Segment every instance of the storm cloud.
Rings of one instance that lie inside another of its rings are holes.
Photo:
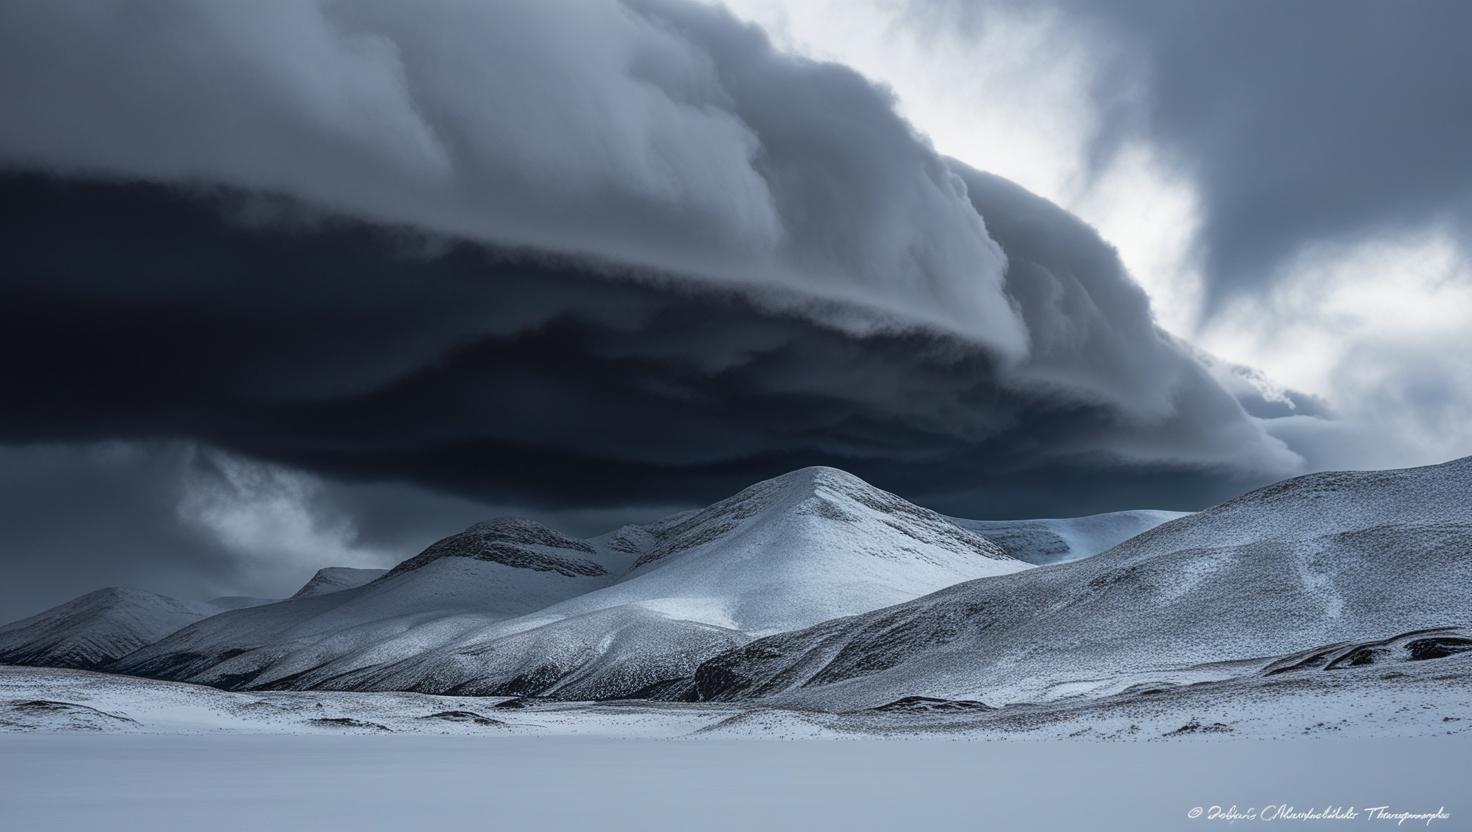
[[[402,224],[497,244],[579,254],[724,283],[800,290],[807,296],[860,303],[890,319],[953,329],[1004,354],[1020,354],[1025,336],[1000,290],[1004,260],[953,174],[893,111],[889,96],[849,69],[791,58],[773,50],[762,33],[715,9],[681,2],[439,2],[423,9],[389,1],[342,4],[280,0],[246,6],[151,0],[145,4],[76,2],[11,4],[0,13],[0,94],[8,127],[0,135],[0,157],[18,166],[164,182],[206,182],[287,195],[370,221]]]
[[[12,441],[187,436],[263,457],[363,475],[402,475],[489,497],[553,495],[606,502],[628,494],[630,476],[664,500],[705,467],[789,454],[785,467],[826,458],[936,460],[987,442],[1028,448],[1029,456],[1107,454],[1126,462],[1237,465],[1260,471],[1294,464],[1204,368],[1150,323],[1147,301],[1096,237],[1060,210],[996,178],[966,171],[976,203],[1009,216],[999,235],[1015,252],[1007,284],[1035,339],[1030,362],[1019,370],[968,340],[925,330],[854,332],[691,281],[620,280],[571,262],[515,257],[463,242],[426,255],[393,231],[339,220],[285,231],[239,224],[229,196],[204,199],[154,187],[11,178],[17,269],[4,288],[5,395],[16,403],[0,424]],[[500,484],[495,461],[537,461]],[[772,472],[769,464],[742,466],[736,477]]]
[[[1325,0],[1180,3],[1172,0],[1060,1],[1024,5],[1009,0],[946,0],[908,4],[908,24],[976,34],[997,22],[998,13],[1056,14],[1057,25],[1090,52],[1095,63],[1090,94],[1100,113],[1089,154],[1100,171],[1133,139],[1164,150],[1172,168],[1193,181],[1202,213],[1197,243],[1205,277],[1204,313],[1270,287],[1294,257],[1318,245],[1347,243],[1433,226],[1446,226],[1467,253],[1472,239],[1472,170],[1466,149],[1472,145],[1472,98],[1466,93],[1472,70],[1464,34],[1472,29],[1472,6],[1460,2],[1381,3],[1370,0]]]
[[[254,556],[286,574],[315,551],[364,566],[400,556],[484,512],[527,511],[584,533],[706,502],[800,465],[834,464],[940,510],[975,516],[1062,515],[1129,507],[1194,508],[1299,470],[1304,461],[1258,417],[1323,415],[1222,371],[1155,325],[1148,299],[1098,234],[1062,209],[1004,180],[941,157],[894,112],[891,97],[848,69],[776,52],[761,32],[714,8],[669,2],[555,4],[195,4],[11,3],[0,10],[0,206],[8,225],[0,304],[0,441],[26,461],[0,477],[0,491],[23,492],[29,471],[116,483],[132,469],[152,508],[121,516],[58,497],[3,542],[5,557],[39,573],[123,558],[168,566],[193,547],[200,586],[286,587],[289,577],[241,581]],[[137,545],[115,549],[84,544],[63,528],[91,511]],[[109,470],[81,452],[102,443],[157,462]]]

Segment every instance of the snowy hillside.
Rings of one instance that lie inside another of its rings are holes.
[[[1335,642],[1350,642],[1472,622],[1472,462],[1471,458],[1437,466],[1399,471],[1317,474],[1286,481],[1196,514],[1169,522],[1087,560],[966,583],[905,604],[756,641],[703,664],[694,678],[699,696],[720,699],[770,698],[776,701],[834,709],[871,707],[912,695],[1006,703],[1116,694],[1134,685],[1200,682],[1259,672],[1270,658]]]
[[[207,621],[139,651],[117,665],[122,671],[223,686],[538,693],[568,697],[630,695],[654,683],[689,676],[699,661],[762,634],[800,627],[905,601],[961,581],[1029,569],[984,538],[834,468],[808,468],[766,481],[705,509],[582,541],[529,521],[504,519],[478,525],[432,546],[366,586],[321,597],[304,597]]]
[[[97,656],[138,646],[108,670],[236,689],[355,690],[594,699],[628,697],[767,701],[836,710],[872,707],[914,696],[1004,704],[1116,695],[1139,688],[1218,682],[1263,672],[1274,659],[1327,645],[1353,644],[1472,621],[1472,463],[1471,459],[1419,470],[1311,475],[1275,485],[1194,515],[1136,511],[1049,521],[952,521],[831,468],[806,468],[755,485],[706,508],[581,541],[529,520],[501,519],[474,525],[377,576],[370,570],[324,570],[288,601],[163,624],[151,639],[141,626],[111,634],[112,617],[89,618],[83,599],[0,632],[32,645],[40,632],[88,632],[81,643]],[[1150,528],[1091,558],[1087,553],[1142,526]],[[1061,562],[1036,568],[1003,552],[1008,545],[1028,559]],[[66,659],[84,648],[42,645]]]
[[[522,615],[605,584],[607,576],[570,575],[561,571],[526,567],[468,556],[448,555],[422,562],[415,568],[393,572],[360,587],[222,614],[200,622],[121,659],[111,668],[118,671],[232,687],[287,685],[292,678],[315,670],[330,673],[400,659],[491,623]],[[403,653],[386,653],[380,645],[392,641]]]
[[[416,633],[377,645],[374,663],[349,672],[340,661],[291,678],[291,686],[451,693],[536,694],[566,698],[599,698],[643,694],[650,685],[689,676],[700,660],[747,641],[750,634],[783,630],[884,606],[971,578],[1020,571],[1028,565],[1003,556],[994,544],[835,468],[808,468],[760,483],[706,509],[643,527],[629,527],[598,541],[616,541],[631,570],[610,585],[519,617],[460,634],[429,651]]]
[[[990,521],[949,518],[955,524],[985,537],[1000,546],[1012,557],[1036,565],[1072,562],[1101,553],[1126,540],[1171,520],[1186,516],[1185,512],[1150,510],[1130,510],[1071,518],[1007,520]]]
[[[29,665],[86,669],[99,667],[192,623],[228,610],[263,602],[259,599],[223,598],[205,602],[185,601],[141,590],[112,587],[92,592],[28,618],[0,627],[0,664]]]
[[[703,660],[748,642],[750,637],[731,629],[677,619],[635,604],[588,612],[525,630],[510,627],[493,637],[478,636],[460,640],[438,649],[417,653],[401,661],[371,666],[345,675],[323,678],[313,673],[302,679],[303,686],[333,689],[399,691],[462,695],[516,696],[531,695],[572,700],[589,700],[643,696],[669,680],[690,677]]]
[[[751,487],[700,512],[654,526],[631,571],[613,585],[543,610],[538,616],[561,617],[633,603],[677,617],[750,633],[778,632],[897,603],[966,580],[1021,571],[1029,565],[1006,555],[999,546],[931,511],[920,508],[838,469],[817,467],[798,470]]]
[[[141,590],[115,587],[94,591],[31,617],[0,627],[0,664],[11,664],[92,669],[102,667],[117,658],[198,621],[226,612],[276,603],[276,599],[226,595],[206,601],[185,601]],[[292,598],[313,597],[361,585],[385,574],[386,570],[331,567],[319,570]]]
[[[317,571],[311,579],[291,597],[296,598],[314,597],[364,585],[386,574],[388,570],[378,569],[367,569],[344,567],[327,567]]]
[[[1143,684],[1113,695],[994,707],[980,702],[909,697],[875,707],[840,712],[776,709],[740,702],[665,703],[646,700],[599,702],[481,697],[470,691],[448,697],[411,692],[376,693],[223,691],[207,687],[100,673],[44,668],[0,667],[0,732],[367,734],[374,733],[512,735],[520,733],[763,739],[814,737],[974,736],[995,739],[1151,740],[1209,742],[1239,738],[1428,736],[1455,734],[1472,738],[1472,699],[1465,695],[1472,673],[1472,631],[1444,630],[1357,643],[1328,645],[1270,661],[1265,670],[1220,681],[1178,685]]]

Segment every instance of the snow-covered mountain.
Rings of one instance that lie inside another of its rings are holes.
[[[954,517],[948,518],[955,524],[985,537],[1002,547],[1010,556],[1035,565],[1045,565],[1075,561],[1101,553],[1126,540],[1164,523],[1185,516],[1185,512],[1150,510],[1130,510],[1070,518],[1006,520],[972,520]]]
[[[1015,572],[1028,566],[1004,556],[994,544],[835,468],[809,468],[760,483],[706,509],[645,526],[627,527],[587,543],[603,562],[626,570],[614,583],[519,617],[458,633],[430,650],[416,633],[377,644],[373,663],[335,661],[289,680],[292,686],[520,695],[534,693],[567,698],[629,696],[650,685],[689,675],[700,660],[748,640],[752,634],[780,631],[883,606],[973,577]]]
[[[990,540],[961,528],[944,517],[870,485],[852,475],[834,468],[817,467],[798,470],[753,486],[701,511],[640,529],[641,545],[629,571],[611,586],[540,611],[548,619],[634,603],[672,616],[750,633],[778,632],[897,603],[964,580],[1021,571],[1029,565],[1010,557]],[[619,542],[635,538],[625,531]]]
[[[706,509],[579,541],[529,520],[500,520],[478,525],[434,545],[367,585],[321,597],[304,597],[206,620],[119,661],[122,671],[229,687],[269,687],[617,696],[691,673],[700,660],[763,634],[796,628],[905,601],[957,582],[1029,569],[981,536],[834,468],[809,468],[764,481]]]
[[[364,585],[386,574],[388,570],[344,567],[327,567],[317,571],[312,578],[290,597],[295,598],[313,597]]]
[[[0,664],[28,665],[88,669],[103,667],[117,658],[197,621],[229,610],[267,602],[262,599],[232,597],[203,601],[185,601],[137,589],[111,587],[92,592],[22,620],[0,627]]]
[[[477,525],[437,543],[377,579],[359,587],[289,599],[279,603],[227,613],[200,622],[121,659],[113,670],[232,687],[290,685],[299,676],[328,667],[354,669],[430,649],[462,633],[525,614],[607,584],[613,577],[589,559],[581,541],[568,540],[552,530],[526,521],[499,520]],[[393,642],[402,653],[385,652],[383,645]],[[546,542],[566,540],[567,545]]]
[[[111,587],[89,593],[28,618],[0,627],[0,664],[7,664],[96,669],[186,626],[221,613],[274,603],[279,599],[238,596],[225,596],[202,601],[182,600],[138,589]],[[322,595],[361,585],[385,574],[386,570],[331,567],[320,569],[292,598]]]
[[[1263,671],[1270,659],[1325,644],[1387,638],[1403,632],[1472,624],[1472,457],[1437,466],[1396,471],[1315,474],[1279,483],[1202,512],[1171,521],[1086,560],[965,583],[904,604],[755,641],[702,664],[695,676],[695,695],[718,699],[769,698],[781,702],[833,709],[873,707],[907,696],[981,700],[994,704],[1116,693],[1138,684],[1180,684]]]

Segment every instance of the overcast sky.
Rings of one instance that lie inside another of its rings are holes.
[[[732,0],[728,9],[677,0],[197,3],[58,1],[0,5],[0,397],[0,619],[24,615],[101,585],[124,584],[190,597],[287,594],[321,565],[389,566],[474,520],[525,513],[583,535],[703,504],[795,467],[830,463],[940,511],[975,517],[1058,516],[1135,507],[1193,509],[1310,469],[1419,465],[1472,453],[1472,137],[1471,7],[1457,2],[953,2]]]

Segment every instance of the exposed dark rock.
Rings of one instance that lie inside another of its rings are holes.
[[[644,699],[669,702],[693,702],[698,701],[695,681],[691,676],[660,681],[618,698],[625,699]]]
[[[1209,734],[1230,733],[1233,729],[1228,725],[1218,722],[1204,724],[1194,719],[1175,730],[1167,733],[1163,736],[1177,736],[1199,734]]]
[[[393,732],[389,728],[378,723],[350,718],[342,717],[325,717],[308,720],[308,724],[326,727],[374,730],[382,732]]]
[[[424,720],[437,720],[461,723],[468,723],[483,726],[505,726],[505,722],[470,711],[460,710],[449,710],[426,715],[418,718]]]
[[[869,709],[874,712],[893,713],[914,713],[918,714],[933,713],[993,711],[995,707],[976,700],[956,700],[919,696],[909,696]]]
[[[23,700],[10,703],[11,708],[16,712],[35,715],[50,714],[70,716],[80,716],[99,717],[120,722],[133,723],[137,721],[128,717],[111,713],[87,706],[78,704],[51,700]]]
[[[1441,636],[1429,638],[1417,639],[1406,644],[1409,654],[1409,660],[1418,661],[1443,658],[1472,649],[1472,639],[1453,636]]]
[[[575,539],[534,521],[520,518],[504,518],[473,525],[465,531],[438,541],[416,556],[400,563],[379,581],[420,568],[443,558],[456,557],[495,562],[518,568],[557,572],[572,577],[605,575],[606,571],[602,566],[579,555],[595,553],[593,547],[584,541]]]

